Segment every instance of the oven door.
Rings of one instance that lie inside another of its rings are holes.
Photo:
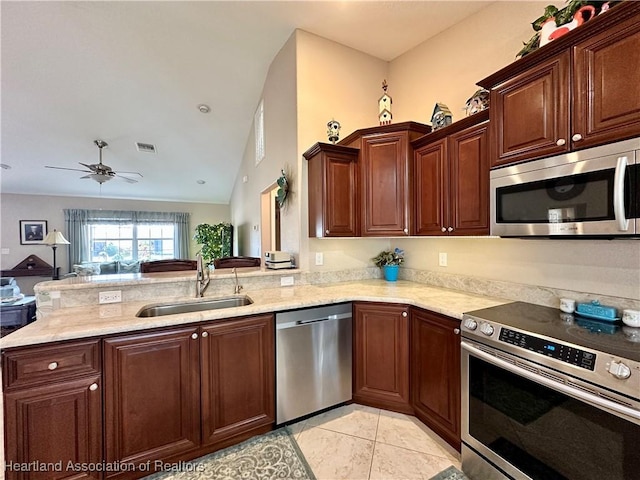
[[[462,345],[462,468],[472,480],[515,479],[556,480],[631,480],[640,478],[640,409],[637,401],[603,390],[598,392],[595,387],[567,375],[464,338]]]
[[[637,151],[631,150],[613,154],[603,154],[612,150],[610,145],[597,151],[587,150],[535,161],[491,171],[490,190],[491,234],[502,236],[572,236],[576,235],[609,236],[638,235],[636,230],[638,183]]]

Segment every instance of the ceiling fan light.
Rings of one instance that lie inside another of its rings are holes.
[[[112,179],[113,177],[109,175],[105,175],[97,174],[93,173],[95,174],[88,175],[88,177],[101,184],[106,182]]]

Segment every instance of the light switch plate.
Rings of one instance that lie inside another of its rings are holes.
[[[293,286],[294,284],[294,277],[290,276],[284,276],[286,277],[281,277],[281,286]]]

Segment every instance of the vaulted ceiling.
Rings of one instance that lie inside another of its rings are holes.
[[[228,203],[269,65],[296,27],[389,61],[491,3],[470,1],[317,1],[71,2],[1,1],[1,23],[1,163],[11,168],[0,170],[1,192],[14,193],[221,203]],[[135,185],[116,178],[100,186],[77,171],[45,169],[45,165],[84,169],[78,162],[98,164],[97,138],[107,142],[102,161],[117,171],[139,172],[142,176]],[[155,144],[157,154],[138,152],[135,142]],[[203,115],[196,106],[207,103],[213,111]]]

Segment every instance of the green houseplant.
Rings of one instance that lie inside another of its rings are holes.
[[[399,267],[404,261],[404,251],[396,247],[394,250],[384,250],[375,257],[372,260],[376,266],[382,269],[384,276],[387,281],[397,281]]]
[[[208,224],[200,224],[196,226],[194,240],[202,246],[199,252],[208,264],[212,263],[214,259],[227,257],[232,255],[233,228],[231,224],[227,222],[222,222],[214,225]]]

